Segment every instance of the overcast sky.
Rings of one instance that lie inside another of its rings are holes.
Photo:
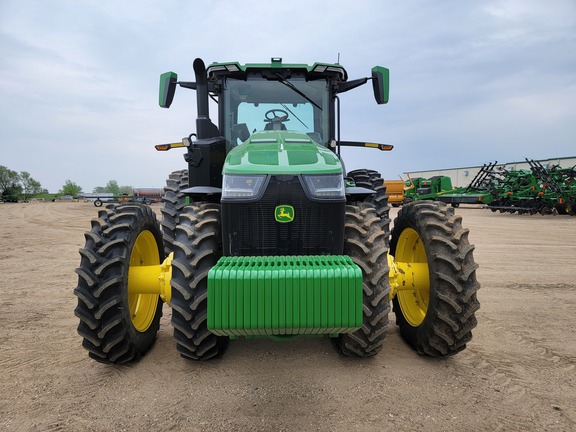
[[[169,172],[186,167],[180,149],[162,153],[154,151],[154,144],[177,141],[195,130],[195,93],[179,88],[171,109],[158,108],[158,77],[163,71],[174,70],[182,80],[193,80],[192,61],[199,56],[209,63],[216,61],[267,62],[274,56],[293,63],[336,62],[339,56],[351,79],[369,76],[372,65],[386,66],[391,70],[391,89],[389,105],[376,105],[369,84],[342,95],[342,139],[365,140],[395,145],[393,152],[354,149],[344,152],[346,169],[367,168],[380,170],[385,178],[396,178],[405,171],[480,165],[487,162],[576,156],[576,0],[444,1],[300,1],[212,0],[192,1],[50,0],[0,0],[0,164],[16,171],[27,171],[51,192],[57,192],[68,178],[89,192],[113,179],[134,187],[162,187]]]

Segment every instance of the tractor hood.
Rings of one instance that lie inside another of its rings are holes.
[[[318,144],[305,134],[289,131],[261,131],[253,134],[246,142],[230,151],[226,158],[223,170],[223,174],[343,174],[342,166],[337,156],[330,150]]]

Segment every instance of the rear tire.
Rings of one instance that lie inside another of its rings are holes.
[[[161,223],[166,254],[173,252],[173,246],[175,235],[175,229],[178,222],[178,216],[182,209],[186,204],[186,195],[180,191],[188,188],[189,175],[188,170],[181,170],[172,172],[166,181],[165,192],[162,198],[163,207],[161,208],[162,218]]]
[[[402,207],[394,221],[390,249],[396,262],[413,263],[427,263],[429,278],[429,290],[399,291],[393,300],[393,307],[402,337],[419,353],[437,357],[452,355],[464,349],[472,337],[471,331],[477,324],[475,313],[480,307],[476,294],[480,286],[476,279],[477,266],[473,257],[474,246],[468,242],[468,230],[461,226],[461,216],[454,216],[454,209],[449,207],[445,203],[426,201],[418,201]]]
[[[207,329],[207,319],[208,301],[207,297],[208,281],[208,272],[217,262],[222,255],[220,211],[220,205],[204,203],[196,205],[184,207],[180,214],[180,221],[176,228],[176,237],[174,243],[174,257],[172,263],[173,270],[171,283],[172,289],[171,305],[172,309],[172,322],[178,350],[183,357],[194,360],[206,360],[221,356],[229,343],[229,338],[216,336]]]
[[[364,201],[374,206],[379,216],[387,226],[390,223],[389,216],[388,195],[386,193],[386,186],[380,173],[374,170],[360,169],[359,170],[355,170],[348,173],[348,177],[352,178],[358,187],[363,187],[377,191],[374,195],[367,197]]]
[[[163,261],[164,255],[161,231],[155,215],[149,207],[136,204],[109,206],[98,212],[98,218],[92,220],[92,230],[85,233],[86,242],[84,248],[80,249],[81,261],[76,271],[78,275],[78,286],[73,290],[78,299],[75,315],[80,319],[78,332],[83,338],[83,347],[89,351],[89,356],[99,362],[119,364],[137,360],[148,351],[155,341],[162,313],[162,301],[159,295],[149,294],[128,294],[128,276],[130,267],[144,265],[157,265]]]
[[[367,357],[375,355],[381,350],[386,334],[386,329],[390,309],[389,296],[390,292],[388,259],[387,258],[388,251],[386,241],[387,235],[375,210],[371,205],[363,203],[356,205],[350,205],[346,206],[345,242],[344,251],[362,270],[363,282],[363,325],[361,329],[349,334],[341,334],[335,342],[343,355],[350,356]]]

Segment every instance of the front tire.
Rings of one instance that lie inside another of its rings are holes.
[[[417,201],[403,207],[394,222],[390,247],[396,262],[424,264],[429,276],[429,289],[399,291],[393,300],[393,308],[401,334],[405,341],[419,353],[437,357],[452,355],[464,349],[472,337],[471,331],[477,324],[475,313],[480,307],[476,294],[480,286],[476,279],[477,266],[473,257],[474,246],[468,242],[468,230],[462,227],[461,217],[454,214],[454,210],[444,203],[427,201]]]
[[[363,279],[363,324],[361,328],[353,333],[340,335],[336,343],[342,354],[347,356],[368,357],[377,354],[382,348],[386,333],[390,308],[389,297],[390,291],[389,278],[387,238],[386,230],[382,228],[381,221],[375,209],[370,204],[360,203],[359,205],[346,205],[345,242],[344,253],[350,256],[354,263],[361,267]]]
[[[164,260],[164,253],[160,228],[155,215],[149,207],[136,204],[109,206],[98,212],[98,218],[92,220],[92,230],[85,233],[86,242],[84,248],[80,249],[81,261],[76,271],[78,275],[78,286],[73,290],[78,299],[75,315],[80,319],[78,332],[83,338],[83,347],[89,351],[89,356],[99,362],[119,364],[137,360],[148,351],[155,341],[160,322],[163,303],[159,295],[149,294],[130,294],[128,290],[129,269],[135,266],[158,265]]]
[[[172,279],[172,295],[171,299],[172,313],[172,322],[178,350],[183,357],[194,360],[206,360],[221,356],[225,350],[230,340],[226,337],[219,337],[210,332],[207,327],[208,297],[207,299],[208,272],[218,261],[222,254],[220,211],[220,205],[216,204],[203,203],[197,205],[187,206],[182,209],[175,232],[173,268]]]

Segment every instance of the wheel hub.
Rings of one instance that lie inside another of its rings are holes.
[[[159,265],[159,253],[155,238],[150,231],[142,231],[137,238],[131,253],[128,283],[128,301],[131,319],[133,325],[137,331],[142,332],[146,331],[153,321],[156,311],[158,303],[158,299],[157,294],[142,292],[138,289],[140,278],[133,278],[134,269],[145,268]]]
[[[417,232],[411,228],[407,228],[402,233],[398,241],[395,258],[389,255],[391,297],[397,296],[403,314],[410,325],[417,327],[423,322],[428,308],[430,288],[428,263],[424,246]]]

